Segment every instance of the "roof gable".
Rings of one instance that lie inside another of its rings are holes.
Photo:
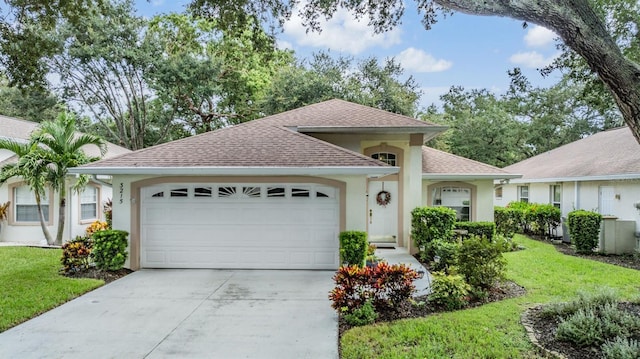
[[[640,177],[640,146],[627,126],[619,128],[600,132],[580,140],[565,145],[506,167],[505,170],[523,174],[523,180],[527,179],[597,177],[636,174]]]

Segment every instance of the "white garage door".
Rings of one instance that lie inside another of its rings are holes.
[[[338,249],[339,215],[338,192],[336,188],[314,184],[166,184],[142,188],[141,219],[141,266],[148,268],[249,268],[272,269],[337,269],[339,259]]]

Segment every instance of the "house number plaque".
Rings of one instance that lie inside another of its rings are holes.
[[[122,182],[119,185],[119,203],[122,204],[123,204],[123,198],[124,186]]]

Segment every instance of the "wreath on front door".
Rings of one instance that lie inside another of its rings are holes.
[[[378,205],[385,207],[390,203],[391,199],[391,195],[388,191],[382,190],[377,194],[376,201]]]

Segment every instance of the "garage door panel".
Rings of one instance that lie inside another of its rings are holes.
[[[143,200],[141,206],[141,263],[143,267],[170,268],[250,268],[295,269],[334,269],[338,267],[338,238],[339,208],[337,198],[310,198],[315,194],[313,184],[298,185],[278,184],[270,187],[288,188],[287,197],[267,197],[266,185],[260,191],[261,197],[244,196],[219,198],[215,196],[218,192],[214,190],[211,197],[193,197],[194,185],[179,184],[181,188],[191,188],[188,192],[191,197],[174,198],[169,195],[172,184],[143,189]],[[310,197],[297,198],[291,196],[292,188],[312,188]],[[259,185],[236,185],[236,188],[255,187]],[[159,198],[150,196],[164,191],[165,195]],[[218,188],[214,183],[206,186]]]

